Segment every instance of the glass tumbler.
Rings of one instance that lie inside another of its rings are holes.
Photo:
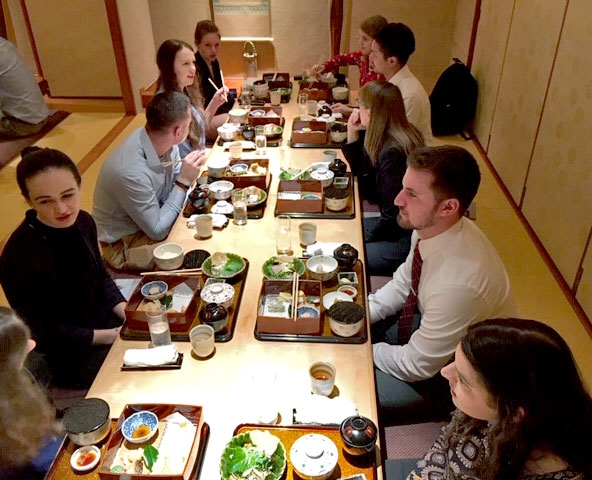
[[[278,215],[276,218],[276,249],[278,254],[289,254],[291,251],[291,221],[290,216],[286,215]]]
[[[147,316],[151,342],[154,347],[162,346],[172,344],[171,340],[170,329],[166,313],[158,313],[154,314],[148,313]]]
[[[255,129],[255,134],[256,134],[255,138],[256,154],[260,156],[265,155],[266,152],[267,142],[266,136],[264,134],[264,126],[257,126]]]
[[[234,208],[234,223],[237,225],[245,225],[247,222],[247,210],[246,197],[244,189],[237,189],[232,192],[232,201]]]
[[[303,115],[307,113],[307,108],[308,94],[304,93],[299,93],[297,101],[300,115]]]

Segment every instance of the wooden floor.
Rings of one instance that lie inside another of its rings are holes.
[[[573,310],[527,233],[472,142],[463,140],[459,137],[438,139],[439,143],[453,143],[468,149],[479,161],[483,177],[477,200],[477,223],[497,249],[506,266],[515,292],[519,317],[541,320],[557,329],[570,345],[588,386],[592,388],[592,339]],[[92,211],[92,198],[97,177],[103,162],[111,152],[131,131],[144,125],[145,119],[142,114],[130,119],[116,113],[73,113],[52,132],[39,141],[37,145],[62,149],[78,163],[84,160],[82,208],[88,211]],[[27,205],[19,194],[15,179],[15,168],[19,158],[0,171],[0,239],[5,239],[22,220]],[[107,145],[105,150],[93,160],[92,150],[99,144],[101,150]],[[0,291],[0,304],[6,304],[6,299]]]

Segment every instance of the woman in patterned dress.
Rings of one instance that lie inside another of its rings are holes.
[[[449,382],[454,403],[457,407],[452,422],[443,429],[443,433],[409,474],[406,480],[427,479],[475,479],[564,480],[592,478],[592,400],[583,384],[568,346],[555,330],[537,321],[512,319],[497,319],[482,322],[471,326],[456,350],[454,361],[442,369],[442,374]],[[404,478],[406,472],[399,469],[396,461],[386,461],[387,480]]]

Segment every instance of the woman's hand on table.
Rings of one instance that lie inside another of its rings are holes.
[[[92,345],[111,345],[119,335],[120,331],[122,327],[117,327],[109,329],[101,329],[93,330],[93,336]]]
[[[347,127],[347,143],[352,143],[358,140],[359,136],[359,131],[364,129],[361,123],[358,109],[354,109],[348,120]]]
[[[340,113],[345,117],[351,115],[354,110],[353,108],[348,106],[341,103],[336,103],[331,105],[331,110],[335,113]]]
[[[179,174],[177,180],[189,187],[191,186],[200,173],[202,165],[207,161],[207,157],[205,153],[198,150],[194,150],[187,155],[182,161],[182,166]]]

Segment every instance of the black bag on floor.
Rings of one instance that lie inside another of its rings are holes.
[[[476,111],[478,86],[468,67],[458,59],[454,58],[454,63],[447,68],[439,77],[430,96],[431,110],[431,123],[433,135],[438,136],[461,133],[474,117]]]

